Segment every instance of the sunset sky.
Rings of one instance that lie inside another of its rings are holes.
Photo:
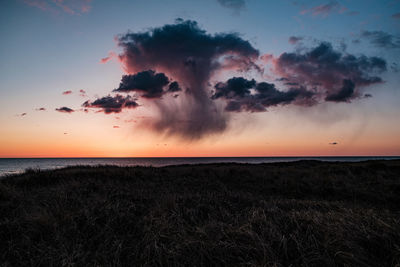
[[[301,156],[400,155],[400,0],[297,1],[231,0],[125,0],[10,0],[0,2],[0,58],[0,157],[136,157],[197,156]]]

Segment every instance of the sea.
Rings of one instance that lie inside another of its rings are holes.
[[[63,168],[69,166],[92,166],[105,165],[128,166],[149,166],[158,167],[171,165],[194,164],[223,163],[247,163],[251,164],[281,162],[291,162],[301,160],[337,161],[340,162],[354,162],[370,160],[385,160],[400,159],[400,156],[393,156],[389,157],[385,156],[367,156],[365,157],[158,157],[148,157],[144,158],[140,157],[124,158],[0,158],[0,177],[21,173],[28,169],[38,169],[43,170]]]

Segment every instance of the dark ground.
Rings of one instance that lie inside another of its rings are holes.
[[[0,179],[0,266],[138,266],[147,265],[174,266],[178,265],[281,266],[400,266],[400,161],[372,161],[356,163],[332,163],[311,161],[252,165],[242,164],[222,164],[174,166],[160,168],[146,167],[72,167],[51,171],[28,170],[25,174]]]

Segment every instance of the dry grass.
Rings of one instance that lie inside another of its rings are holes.
[[[161,168],[143,167],[122,168],[109,166],[87,167],[80,166],[51,171],[29,170],[22,175],[8,177],[0,181],[0,266],[181,266],[219,265],[238,266],[400,266],[400,161],[388,161],[352,163],[327,163],[312,161],[290,163],[249,165],[245,164],[222,164],[174,166]]]

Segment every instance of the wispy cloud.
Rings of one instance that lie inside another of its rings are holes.
[[[400,12],[398,13],[396,13],[392,15],[392,18],[399,20],[400,20]]]
[[[340,2],[334,1],[333,1],[328,2],[328,3],[301,10],[301,15],[310,14],[313,16],[317,16],[326,17],[331,14],[334,13],[343,13],[347,11],[347,8],[346,8],[338,3]]]
[[[400,48],[400,38],[399,36],[395,36],[386,32],[382,31],[364,31],[361,33],[361,37],[368,39],[374,46],[384,48]]]
[[[41,9],[41,10],[50,12],[54,13],[58,13],[61,11],[73,15],[77,15],[89,12],[91,8],[91,0],[23,0],[24,3],[30,6]]]
[[[243,9],[245,8],[246,4],[245,0],[217,0],[222,6],[233,9],[235,12],[239,12]]]

